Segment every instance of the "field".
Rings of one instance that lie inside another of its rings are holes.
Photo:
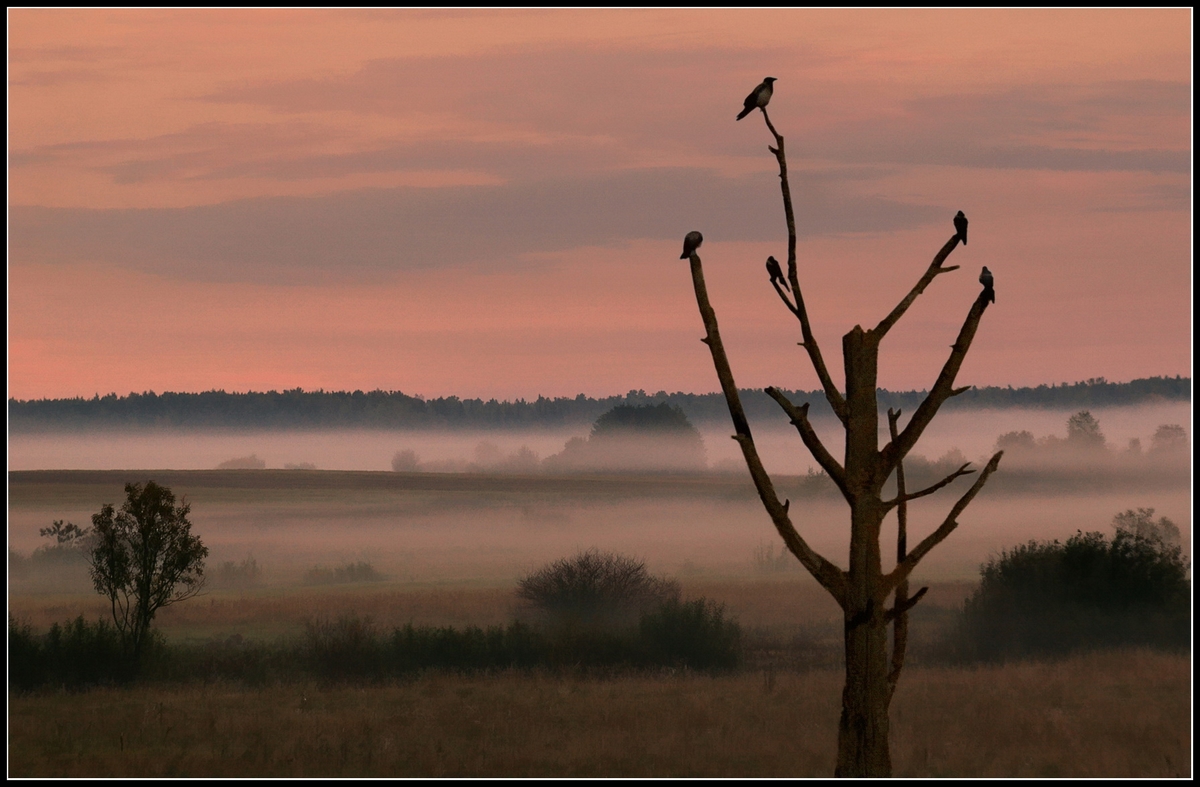
[[[10,696],[9,774],[13,776],[454,776],[826,776],[832,773],[840,689],[840,613],[805,574],[773,559],[774,540],[752,489],[743,478],[715,476],[524,477],[301,471],[47,471],[10,473],[10,547],[27,554],[38,545],[36,530],[59,518],[85,524],[103,502],[121,503],[123,482],[151,478],[189,497],[195,530],[212,549],[210,568],[252,556],[263,567],[259,583],[239,588],[214,581],[205,595],[163,611],[155,622],[171,642],[205,643],[236,637],[267,642],[301,636],[306,622],[353,614],[370,616],[379,625],[500,625],[518,612],[514,579],[543,563],[595,545],[644,558],[652,571],[679,579],[685,595],[721,601],[745,631],[746,663],[736,674],[713,676],[685,673],[586,675],[506,672],[487,675],[432,673],[383,685],[340,685],[288,680],[252,686],[233,683],[159,682],[127,688]],[[1190,490],[1178,484],[1032,491],[1012,481],[979,499],[917,579],[932,589],[914,613],[912,653],[892,709],[893,772],[900,776],[1190,776],[1190,657],[1139,651],[1090,654],[1060,661],[963,669],[940,665],[932,650],[946,622],[971,589],[980,562],[1003,547],[1028,538],[1065,538],[1078,529],[1103,529],[1119,509],[1152,504],[1181,523],[1190,521]],[[79,565],[47,570],[10,571],[9,614],[40,629],[80,614],[97,619],[106,613]],[[835,560],[844,548],[844,510],[840,501],[801,476],[780,481],[803,534]],[[379,581],[334,585],[305,584],[306,571],[368,561],[383,575]],[[914,506],[913,528],[929,526],[934,515]]]

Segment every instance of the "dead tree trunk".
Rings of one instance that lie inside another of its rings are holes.
[[[789,237],[788,288],[772,276],[771,282],[783,302],[800,322],[802,341],[830,405],[846,431],[845,456],[840,463],[826,449],[808,421],[808,404],[796,406],[774,387],[765,390],[785,411],[809,451],[838,487],[852,512],[848,567],[845,571],[810,548],[791,522],[789,501],[781,502],[759,458],[720,337],[716,316],[708,298],[700,258],[693,250],[690,263],[698,306],[706,329],[705,343],[709,346],[742,452],[760,498],[786,546],[843,608],[846,679],[839,728],[836,776],[891,776],[888,709],[904,662],[907,633],[907,612],[924,595],[926,587],[908,599],[908,577],[922,558],[956,528],[958,518],[997,467],[1003,452],[995,454],[939,527],[909,553],[906,543],[907,501],[933,493],[971,471],[966,464],[940,482],[910,495],[904,483],[902,462],[945,401],[969,388],[954,388],[954,381],[988,303],[986,289],[975,300],[935,384],[902,431],[898,427],[899,413],[889,413],[890,442],[878,448],[879,418],[876,394],[879,344],[885,335],[936,276],[958,269],[942,265],[959,242],[958,232],[944,245],[910,293],[872,330],[856,326],[842,338],[846,386],[844,396],[832,381],[809,323],[797,272],[795,224],[782,137],[776,132],[764,108],[761,113],[777,145],[769,148],[778,160]],[[880,542],[881,523],[892,508],[897,508],[902,520],[895,567],[884,573]],[[898,474],[897,497],[886,501],[881,495],[885,483],[894,471]],[[889,654],[887,625],[894,623],[894,645]],[[894,594],[894,602],[889,610],[886,600]]]

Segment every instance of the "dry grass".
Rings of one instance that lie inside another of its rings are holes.
[[[834,669],[712,678],[692,675],[598,679],[509,674],[473,677],[430,675],[409,683],[370,688],[288,685],[253,690],[230,686],[151,687],[33,696],[10,696],[9,776],[829,776],[833,770],[842,675]],[[1093,654],[1059,662],[965,670],[911,668],[904,677],[893,708],[893,756],[896,776],[1091,777],[1190,776],[1190,659],[1143,652]]]

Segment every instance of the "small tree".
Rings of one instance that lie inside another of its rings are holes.
[[[107,503],[92,518],[96,541],[88,559],[96,592],[109,597],[113,618],[127,656],[135,662],[141,658],[153,618],[159,609],[197,595],[204,585],[204,561],[210,551],[191,533],[190,506],[184,499],[177,507],[174,494],[167,488],[150,481],[144,485],[132,483],[125,484],[126,500],[119,512]]]
[[[811,327],[798,276],[795,221],[782,136],[777,133],[764,107],[759,107],[776,145],[768,147],[778,162],[788,239],[787,280],[774,256],[766,261],[771,284],[787,309],[799,320],[803,346],[821,383],[825,396],[846,434],[844,461],[839,461],[826,448],[808,419],[808,403],[798,406],[775,387],[765,389],[794,425],[806,447],[840,490],[850,509],[849,567],[846,571],[811,548],[793,525],[788,500],[781,501],[759,457],[720,336],[715,312],[710,304],[698,254],[699,233],[690,234],[698,242],[685,242],[698,306],[706,331],[705,338],[728,406],[738,442],[762,502],[785,545],[838,603],[844,612],[845,682],[839,726],[836,776],[891,776],[888,709],[904,663],[907,637],[907,613],[927,589],[908,596],[908,578],[921,559],[957,527],[959,517],[998,466],[1003,452],[997,452],[942,522],[911,551],[907,547],[907,501],[933,493],[971,471],[966,463],[935,484],[910,494],[906,489],[903,462],[946,400],[970,389],[953,385],[987,307],[994,299],[994,281],[981,274],[983,289],[972,304],[935,384],[901,430],[898,411],[888,411],[890,441],[880,450],[877,392],[878,353],[882,340],[936,277],[958,269],[943,263],[966,236],[966,220],[961,211],[955,221],[955,234],[944,244],[910,292],[871,330],[857,325],[842,337],[846,392],[839,391],[828,370]],[[898,514],[898,540],[895,566],[885,573],[879,535],[884,518],[894,508]],[[895,498],[883,499],[882,488],[893,474],[897,480]],[[887,629],[894,622],[894,640],[889,654]]]

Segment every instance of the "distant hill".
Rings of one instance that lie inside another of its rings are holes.
[[[722,395],[632,391],[623,396],[592,398],[585,396],[508,401],[450,398],[425,399],[395,391],[346,392],[294,390],[240,393],[213,391],[198,393],[148,393],[72,399],[8,400],[9,433],[102,429],[153,428],[188,429],[290,429],[551,428],[589,424],[614,407],[667,403],[681,409],[693,424],[724,423],[730,418]],[[1191,378],[1154,377],[1113,384],[1101,378],[1071,384],[1043,385],[1033,388],[977,387],[947,402],[944,409],[1020,408],[1083,409],[1191,399]],[[762,390],[742,390],[743,404],[750,418],[777,414],[778,406]],[[926,393],[879,390],[880,408],[899,407],[911,413]],[[818,418],[832,415],[821,391],[785,391],[794,402],[811,402],[811,416]]]

